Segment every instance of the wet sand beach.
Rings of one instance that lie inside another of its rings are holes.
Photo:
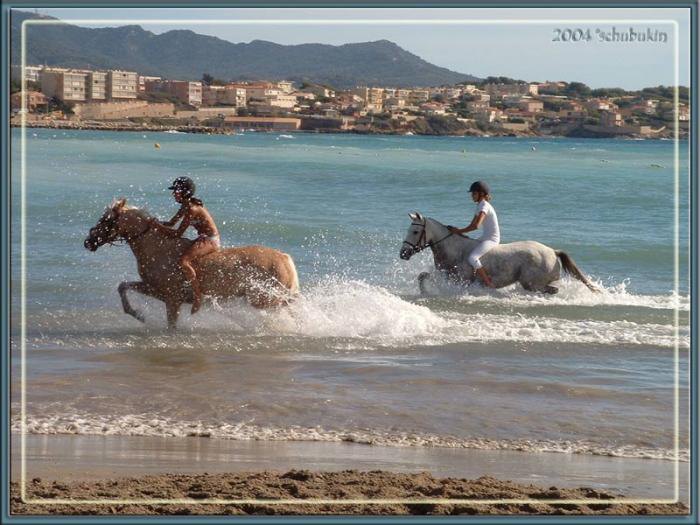
[[[660,480],[669,476],[674,464],[668,461],[547,453],[535,454],[507,451],[403,447],[381,447],[347,443],[230,441],[199,438],[169,439],[147,437],[27,435],[26,445],[26,501],[20,499],[21,466],[17,449],[13,455],[12,512],[27,514],[422,514],[679,514],[688,512],[684,500],[675,504],[672,485],[660,489]],[[331,500],[323,503],[300,504],[297,499]],[[683,474],[680,495],[687,494],[687,481]],[[383,500],[375,504],[359,503],[365,499]],[[61,500],[93,500],[82,504]],[[19,446],[19,437],[14,435],[13,446]],[[336,500],[352,500],[346,505]],[[467,500],[453,503],[441,500]],[[247,500],[230,504],[229,500]]]
[[[683,503],[668,504],[618,503],[619,495],[586,487],[571,489],[519,484],[486,476],[473,480],[453,478],[437,478],[426,472],[411,474],[351,470],[336,472],[293,470],[282,473],[269,471],[241,473],[191,475],[173,474],[93,481],[58,482],[35,477],[26,487],[26,503],[21,500],[18,483],[12,483],[11,507],[14,514],[123,514],[130,515],[213,514],[344,514],[385,515],[530,514],[680,515],[689,512]],[[305,499],[322,500],[316,503],[298,503]],[[377,500],[377,503],[366,503],[362,500]],[[83,503],[63,500],[88,500]],[[232,500],[245,500],[240,503],[228,503]],[[448,500],[470,500],[453,503]]]

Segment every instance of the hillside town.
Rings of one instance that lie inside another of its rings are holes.
[[[557,81],[525,82],[502,77],[490,77],[480,82],[448,86],[407,88],[386,86],[360,86],[346,91],[311,82],[273,81],[222,81],[205,73],[200,80],[181,80],[142,75],[133,71],[76,69],[27,65],[24,70],[26,90],[21,92],[21,68],[13,66],[12,125],[19,125],[22,116],[28,126],[96,129],[172,129],[191,132],[234,133],[243,130],[270,131],[310,131],[431,135],[628,137],[663,138],[673,136],[677,121],[681,136],[687,135],[690,117],[687,88],[679,88],[681,104],[674,109],[672,88],[661,87],[629,92],[618,88],[592,89],[582,83]]]

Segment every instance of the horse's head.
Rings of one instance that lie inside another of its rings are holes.
[[[139,210],[127,207],[125,197],[115,201],[112,205],[107,207],[104,213],[95,226],[90,229],[88,237],[84,241],[85,248],[91,251],[95,251],[102,245],[113,242],[120,239],[129,238],[144,232],[144,224],[148,218],[141,213],[133,213]]]
[[[400,259],[409,260],[413,255],[423,250],[426,246],[426,219],[419,212],[409,214],[411,221],[407,234],[403,242],[400,252]]]

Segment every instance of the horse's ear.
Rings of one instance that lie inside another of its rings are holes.
[[[417,220],[417,216],[418,216],[417,212],[415,213],[410,213],[408,214],[409,218],[413,221]]]
[[[416,212],[415,215],[416,215],[416,219],[420,222],[425,222],[425,220],[423,216],[418,212]]]
[[[116,200],[112,207],[116,210],[120,210],[124,208],[125,208],[127,200],[124,196],[121,198]]]

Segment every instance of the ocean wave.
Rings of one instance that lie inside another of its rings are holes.
[[[689,461],[689,450],[680,448],[677,455],[673,449],[645,447],[634,445],[609,445],[580,440],[516,439],[498,440],[478,437],[464,438],[417,433],[368,429],[336,430],[313,427],[292,426],[287,428],[261,426],[246,422],[234,424],[216,424],[197,421],[177,421],[158,416],[143,414],[115,416],[66,414],[47,416],[30,416],[26,423],[26,432],[30,434],[50,435],[65,434],[82,435],[172,437],[179,438],[192,437],[246,441],[301,441],[324,442],[348,442],[373,446],[394,447],[429,447],[459,449],[504,450],[538,453],[544,452],[648,459]],[[12,432],[22,432],[22,427],[20,418],[13,418],[11,428]]]

